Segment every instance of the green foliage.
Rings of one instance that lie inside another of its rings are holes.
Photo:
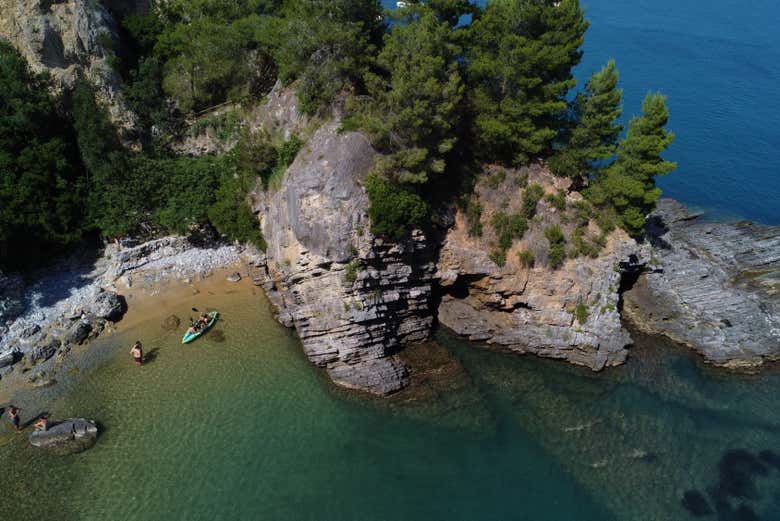
[[[202,118],[194,122],[190,129],[190,135],[197,136],[207,129],[213,129],[216,134],[217,139],[224,142],[228,140],[239,131],[241,123],[241,115],[234,109],[211,116]]]
[[[263,1],[235,2],[231,0],[174,0],[157,4],[157,8],[164,23],[154,45],[154,54],[161,59],[164,65],[163,87],[168,96],[176,100],[180,109],[185,112],[201,110],[226,100],[238,100],[250,94],[252,81],[257,70],[258,61],[262,61],[264,52],[257,44],[268,31],[269,23],[265,15],[275,8],[276,3]],[[157,27],[151,27],[150,34]]]
[[[645,217],[654,207],[661,192],[655,185],[655,177],[669,173],[676,168],[676,164],[664,160],[661,155],[674,139],[674,134],[665,129],[669,115],[664,96],[650,93],[643,102],[643,115],[635,117],[630,122],[627,135],[618,145],[616,161],[597,176],[587,195],[594,204],[612,206],[617,214],[621,226],[631,235],[638,236],[643,233]]]
[[[459,108],[464,89],[457,60],[461,53],[460,48],[452,43],[452,30],[448,24],[439,22],[433,11],[422,6],[402,10],[402,17],[385,38],[383,48],[375,61],[379,71],[366,73],[364,80],[370,98],[352,99],[351,107],[374,143],[386,155],[379,165],[380,173],[395,177],[402,183],[424,184],[433,176],[440,175],[444,172],[448,155],[456,144],[456,130],[461,112]]]
[[[51,85],[47,77],[33,73],[22,56],[8,44],[0,40],[0,265],[19,267],[39,256],[71,244],[80,239],[85,227],[83,218],[84,210],[85,182],[80,162],[74,154],[75,147],[70,138],[72,131],[67,121],[60,115],[59,108],[50,94]]]
[[[358,272],[362,269],[362,262],[358,259],[353,259],[346,265],[345,272],[345,280],[349,283],[353,283],[357,280],[357,276]]]
[[[500,267],[503,267],[506,263],[506,251],[500,248],[496,248],[489,253],[489,257],[494,263]]]
[[[577,95],[572,105],[574,125],[570,132],[563,132],[566,139],[565,148],[551,160],[551,168],[559,175],[577,178],[601,169],[604,161],[612,158],[615,153],[619,136],[623,127],[617,123],[622,114],[622,90],[617,88],[618,76],[614,61],[610,60],[604,68],[593,74],[586,86],[585,92]]]
[[[346,82],[359,80],[368,69],[369,61],[381,39],[382,27],[381,7],[378,0],[287,0],[279,17],[270,20],[268,30],[258,35],[262,42],[269,47],[278,68],[279,78],[286,84],[298,79],[297,90],[303,112],[310,113],[316,111],[322,104],[330,101]]]
[[[586,236],[586,227],[578,226],[573,232],[571,240],[572,246],[571,257],[575,258],[582,255],[594,258],[598,257],[603,245],[598,239],[594,241],[589,240]]]
[[[483,233],[483,226],[481,222],[482,206],[477,195],[473,195],[466,199],[465,212],[468,225],[468,235],[471,237],[481,237]]]
[[[584,325],[586,323],[589,316],[588,309],[587,305],[583,303],[578,303],[575,310],[575,316],[580,325]]]
[[[544,199],[551,204],[555,208],[560,211],[565,211],[566,207],[566,192],[563,190],[559,190],[554,194],[548,194]]]
[[[535,257],[533,253],[525,250],[518,253],[518,259],[521,266],[526,268],[530,268],[534,266],[535,262]]]
[[[422,226],[427,218],[429,209],[427,203],[411,188],[397,185],[383,176],[376,174],[370,174],[366,181],[366,189],[371,205],[369,209],[372,233],[378,236],[384,236],[396,240],[400,239],[410,226]]]
[[[503,183],[506,178],[506,171],[503,169],[499,169],[499,171],[488,178],[486,183],[490,189],[496,189]]]
[[[293,134],[290,138],[281,145],[278,152],[278,162],[286,167],[291,165],[304,143],[297,135]]]
[[[162,126],[161,130],[168,130],[169,117],[165,94],[162,87],[163,75],[163,69],[158,57],[149,57],[144,59],[139,63],[138,68],[130,72],[130,78],[128,82],[122,85],[122,89],[128,108],[138,116],[139,124],[145,132],[150,133],[154,124]]]
[[[529,227],[526,220],[522,215],[517,214],[511,215],[501,212],[496,212],[492,217],[491,222],[496,234],[498,242],[498,248],[505,251],[510,248],[514,239],[521,239]]]
[[[473,132],[477,140],[477,149],[483,158],[517,165],[526,164],[534,157],[546,153],[557,134],[558,122],[567,108],[566,95],[575,84],[571,70],[582,59],[580,50],[588,24],[584,19],[578,0],[562,0],[558,2],[543,0],[510,1],[494,0],[488,3],[484,11],[471,25],[470,46],[466,53],[470,101],[474,111]]]
[[[556,269],[562,265],[566,258],[566,250],[565,252],[566,240],[558,224],[545,228],[545,236],[549,242],[548,261],[551,268]]]
[[[535,216],[537,205],[544,195],[544,190],[542,186],[538,184],[532,184],[525,189],[522,201],[522,213],[525,218],[529,220]]]

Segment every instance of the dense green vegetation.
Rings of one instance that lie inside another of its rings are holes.
[[[0,263],[18,266],[28,260],[58,249],[79,240],[84,230],[81,218],[85,206],[86,184],[81,165],[72,140],[72,130],[56,101],[49,93],[50,82],[47,77],[31,73],[23,58],[6,43],[0,40]]]
[[[651,93],[621,139],[622,99],[616,66],[611,61],[577,93],[571,69],[580,62],[587,23],[578,0],[490,0],[482,9],[467,0],[408,1],[407,7],[383,14],[377,0],[170,0],[155,3],[147,14],[120,18],[121,38],[103,37],[113,65],[123,76],[122,94],[139,122],[134,135],[119,134],[92,85],[81,81],[66,103],[51,95],[47,78],[31,73],[17,52],[0,42],[0,264],[9,265],[12,251],[49,252],[66,248],[93,231],[107,238],[140,233],[184,232],[195,226],[211,225],[232,239],[264,245],[246,196],[256,186],[275,189],[303,143],[296,135],[288,141],[244,128],[240,110],[229,106],[214,117],[199,115],[222,103],[259,103],[276,80],[295,89],[303,112],[328,116],[328,103],[346,100],[343,130],[365,130],[381,155],[366,185],[373,233],[399,239],[413,226],[424,227],[437,220],[441,208],[460,196],[472,235],[482,235],[481,204],[469,195],[474,175],[485,162],[514,168],[542,159],[559,175],[572,178],[589,200],[588,217],[597,220],[605,234],[617,225],[638,236],[659,195],[654,179],[675,169],[661,155],[672,141],[664,97]],[[499,259],[530,223],[545,192],[537,185],[525,188],[520,213],[493,218],[498,240],[495,256]],[[170,150],[173,139],[204,126],[221,127],[220,137],[236,147],[220,156],[181,157]],[[571,238],[572,253],[591,254],[605,238],[585,236],[586,219]],[[564,262],[566,237],[550,239],[552,260]],[[566,193],[547,195],[548,204],[565,212]],[[490,186],[501,187],[507,171],[496,168]],[[525,187],[526,177],[515,178],[516,187]]]

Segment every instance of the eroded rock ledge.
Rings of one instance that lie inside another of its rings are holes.
[[[767,361],[780,359],[780,226],[762,226],[747,222],[731,223],[712,223],[690,213],[685,206],[671,199],[662,199],[649,221],[648,233],[651,250],[646,273],[640,276],[633,288],[625,294],[624,315],[640,329],[648,333],[664,335],[701,353],[709,363],[733,368],[756,367]]]
[[[502,268],[489,258],[489,252],[496,241],[490,224],[491,216],[500,210],[515,212],[519,210],[523,192],[528,184],[539,183],[549,195],[568,188],[568,181],[555,177],[540,165],[518,171],[504,171],[502,182],[490,186],[491,169],[482,176],[475,189],[482,208],[483,236],[469,236],[467,218],[463,211],[458,212],[455,225],[448,233],[442,246],[437,275],[444,292],[438,310],[439,323],[472,340],[503,346],[513,351],[560,359],[597,370],[624,362],[631,338],[621,325],[618,306],[622,272],[635,268],[639,258],[639,246],[619,229],[607,236],[605,247],[596,258],[582,256],[568,260],[556,271],[546,264],[547,244],[543,229],[549,225],[559,224],[570,238],[573,225],[561,211],[543,199],[537,204],[537,212],[522,240],[515,242],[506,255],[506,263]],[[523,266],[518,257],[520,251],[533,252],[536,261],[533,267]],[[582,199],[577,192],[567,194],[567,209]],[[588,318],[581,324],[576,317],[576,307],[583,305]],[[599,234],[594,223],[589,223],[587,233]]]

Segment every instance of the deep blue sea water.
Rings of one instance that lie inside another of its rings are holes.
[[[678,169],[658,182],[665,194],[699,209],[709,210],[714,218],[744,218],[771,224],[780,224],[780,131],[776,122],[780,109],[780,5],[776,0],[714,0],[707,2],[687,0],[581,0],[591,23],[584,48],[585,54],[576,74],[581,85],[610,58],[615,58],[621,74],[626,119],[640,112],[642,100],[648,91],[659,91],[667,95],[671,116],[669,127],[678,137],[665,157],[678,163]],[[396,1],[382,0],[386,7],[393,7]]]

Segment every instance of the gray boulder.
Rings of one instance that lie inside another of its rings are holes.
[[[109,320],[114,322],[120,319],[124,313],[125,309],[124,304],[120,296],[113,292],[107,291],[101,291],[96,297],[91,307],[93,312],[97,317]]]
[[[78,453],[88,449],[94,445],[98,434],[98,428],[95,422],[80,418],[72,418],[53,424],[45,431],[36,431],[30,434],[29,439],[31,445],[48,450],[53,453],[61,455]]]
[[[226,280],[230,282],[237,282],[241,281],[242,278],[240,274],[241,273],[235,272],[227,276]]]
[[[337,384],[347,388],[365,391],[380,395],[389,395],[402,389],[408,385],[409,378],[407,369],[404,363],[395,357],[387,357],[364,361],[354,364],[340,363],[328,367],[327,372],[331,379]]]
[[[30,362],[34,365],[44,362],[54,356],[61,345],[61,341],[56,338],[51,338],[46,342],[32,349],[28,355]]]
[[[18,359],[18,355],[17,351],[13,350],[8,350],[0,352],[0,368],[6,367],[14,364]]]
[[[88,338],[93,329],[91,324],[85,320],[81,320],[74,324],[65,336],[65,343],[80,344]]]

